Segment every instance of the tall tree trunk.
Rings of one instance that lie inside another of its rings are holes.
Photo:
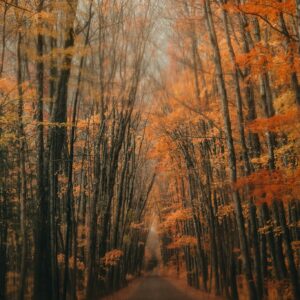
[[[6,276],[8,269],[8,238],[8,199],[6,183],[5,179],[8,175],[7,168],[3,167],[5,168],[0,168],[0,224],[1,228],[0,233],[0,299],[6,299],[7,294],[6,293],[7,289],[7,285]],[[4,167],[6,153],[5,149],[0,146],[0,161]],[[1,134],[1,127],[0,129],[0,136]]]
[[[37,123],[37,134],[36,141],[37,155],[36,159],[37,173],[37,218],[36,225],[37,230],[35,240],[36,240],[35,249],[34,288],[34,300],[45,299],[51,299],[51,276],[49,268],[50,261],[49,229],[49,220],[47,198],[45,193],[44,178],[44,143],[43,110],[43,99],[44,93],[43,89],[44,81],[44,64],[42,58],[44,51],[44,43],[42,34],[38,34],[37,41],[37,53],[39,58],[36,64],[37,94],[37,106],[35,119]],[[37,12],[39,13],[43,10],[44,0],[40,0],[38,4]]]
[[[77,114],[79,103],[81,79],[82,75],[82,70],[84,62],[84,58],[83,55],[80,59],[79,67],[79,71],[77,80],[77,84],[73,106],[72,122],[71,123],[72,125],[70,133],[70,147],[68,169],[68,177],[67,196],[66,194],[67,202],[67,224],[66,235],[65,258],[64,264],[65,266],[64,275],[63,294],[62,299],[65,300],[67,299],[67,292],[69,280],[69,253],[72,245],[71,241],[72,221],[73,221],[75,227],[74,205],[73,200],[73,173],[74,151],[74,147],[76,131],[76,126]],[[85,41],[85,47],[88,43],[90,30],[91,18],[92,0],[90,4],[88,26]],[[76,236],[73,236],[75,244]],[[77,264],[75,257],[75,264]],[[76,285],[75,288],[75,294],[76,292]],[[76,267],[74,264],[74,270]]]
[[[25,138],[23,120],[23,100],[22,77],[22,67],[21,48],[22,38],[21,33],[18,34],[17,53],[17,71],[18,93],[18,118],[19,126],[18,130],[19,148],[19,158],[20,180],[20,193],[19,197],[20,201],[20,224],[21,246],[21,259],[20,280],[18,298],[19,300],[23,300],[25,296],[26,284],[26,273],[27,243],[26,218],[26,212],[25,208],[27,196],[26,172],[25,165]]]
[[[62,66],[64,66],[60,73],[57,89],[57,95],[52,110],[51,121],[54,125],[51,127],[49,136],[50,142],[50,165],[49,169],[50,199],[49,204],[50,226],[50,241],[51,267],[52,299],[59,299],[59,284],[57,260],[57,228],[56,213],[58,184],[58,173],[60,169],[62,153],[63,150],[66,145],[66,129],[65,124],[67,120],[68,85],[71,71],[72,54],[66,53],[63,58]],[[77,7],[77,0],[73,0],[68,3],[69,6],[66,18],[66,38],[64,46],[65,50],[71,49],[74,45],[75,34],[73,28],[73,23],[75,19]],[[57,123],[61,124],[63,126],[56,126]]]

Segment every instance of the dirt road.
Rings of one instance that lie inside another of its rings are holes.
[[[137,288],[133,294],[127,300],[191,300],[196,299],[189,296],[185,295],[185,293],[178,289],[168,281],[162,277],[156,276],[152,276],[146,278]]]

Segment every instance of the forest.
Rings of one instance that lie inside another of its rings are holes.
[[[244,299],[254,300],[273,299],[300,299],[300,0],[0,0],[0,300],[97,300],[122,290],[139,278],[151,275],[154,268],[160,277],[179,278],[191,290],[199,290],[203,296],[197,299]],[[188,300],[182,296],[153,298],[145,296],[119,299]],[[149,251],[149,237],[154,230],[158,240]]]

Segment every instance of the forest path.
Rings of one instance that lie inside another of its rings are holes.
[[[145,278],[137,288],[133,294],[127,300],[192,300],[197,298],[195,298],[187,295],[182,291],[176,288],[176,286],[172,284],[167,280],[161,277],[157,276],[152,276]]]
[[[131,281],[128,286],[101,299],[106,300],[197,300],[223,300],[224,298],[216,296],[215,295],[206,293],[198,289],[192,288],[186,284],[185,280],[173,277],[167,277],[159,275],[155,272],[151,274],[136,279]]]
[[[160,276],[148,276],[143,279],[130,296],[126,298],[126,300],[196,300],[194,299],[203,300],[220,300],[221,298],[213,296],[214,295],[204,293],[198,290],[193,289],[189,287],[183,288],[179,281],[165,278]]]

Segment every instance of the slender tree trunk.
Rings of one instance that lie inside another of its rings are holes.
[[[99,129],[96,140],[94,174],[93,195],[90,203],[89,220],[88,222],[89,228],[87,240],[87,247],[86,276],[87,280],[86,293],[86,299],[92,299],[94,291],[95,273],[96,246],[97,244],[96,240],[97,226],[97,203],[99,199],[100,193],[100,178],[101,180],[100,171],[100,149],[101,141],[103,134],[105,130],[105,121],[104,119],[99,127]]]
[[[27,243],[26,218],[26,210],[25,208],[27,196],[27,190],[25,162],[25,138],[23,120],[23,100],[22,77],[22,67],[21,48],[22,38],[21,33],[18,34],[17,53],[17,68],[18,90],[18,115],[19,127],[18,131],[19,147],[19,157],[20,179],[20,193],[19,197],[20,201],[20,224],[21,246],[21,262],[20,279],[18,299],[23,300],[25,296],[26,284],[26,273]]]
[[[0,70],[0,79],[2,76],[4,65],[5,54],[6,46],[6,22],[7,12],[9,7],[8,3],[5,2],[4,10],[3,15],[3,21],[2,36],[2,46],[1,53]]]
[[[44,138],[43,115],[43,99],[44,93],[43,89],[44,81],[44,64],[42,59],[39,59],[36,64],[37,92],[37,107],[36,111],[37,133],[36,141],[37,155],[36,159],[37,171],[37,221],[36,225],[37,227],[35,251],[34,298],[35,300],[44,299],[51,299],[51,277],[49,269],[50,262],[49,230],[49,220],[47,198],[45,193],[44,178]],[[42,58],[44,50],[44,43],[42,34],[38,34],[37,41],[37,53],[40,58]],[[40,0],[38,5],[37,12],[39,13],[43,10],[44,1]]]
[[[51,122],[55,124],[58,123],[63,125],[59,126],[54,125],[50,130],[49,138],[50,140],[50,165],[49,169],[50,197],[49,205],[50,223],[50,247],[51,257],[52,299],[59,299],[59,284],[57,258],[58,251],[57,240],[57,218],[56,220],[57,210],[58,174],[60,169],[62,153],[66,146],[66,129],[64,125],[67,120],[68,85],[71,71],[72,55],[67,53],[64,57],[62,65],[64,66],[60,73],[57,89],[57,95],[52,109]],[[66,40],[65,39],[64,49],[68,49],[73,48],[75,36],[74,37],[73,23],[75,18],[77,6],[77,0],[73,0],[69,2],[70,7],[67,13]],[[72,211],[70,211],[69,218]]]
[[[81,79],[82,75],[82,70],[84,62],[84,57],[82,56],[80,60],[78,77],[77,80],[77,84],[73,106],[72,125],[70,135],[70,148],[68,170],[68,176],[67,199],[67,224],[66,235],[65,258],[64,262],[65,266],[64,274],[63,295],[63,300],[67,300],[67,292],[69,280],[69,254],[71,247],[71,241],[72,221],[75,227],[75,215],[71,212],[74,212],[73,193],[73,173],[74,151],[74,147],[76,131],[76,124],[77,114],[79,103]],[[85,41],[85,47],[89,40],[90,25],[91,21],[91,15],[92,3],[91,1],[89,12],[89,18],[87,31]],[[75,244],[76,236],[73,236]],[[75,258],[75,263],[77,263]],[[75,269],[75,264],[73,268]],[[75,288],[76,291],[76,285]]]

